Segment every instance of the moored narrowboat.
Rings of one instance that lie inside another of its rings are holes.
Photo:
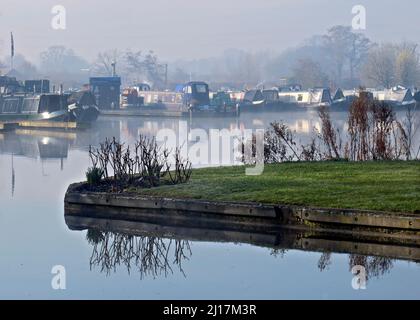
[[[198,81],[187,82],[180,91],[139,91],[138,96],[142,99],[143,105],[139,108],[148,109],[161,109],[165,111],[177,111],[189,114],[212,116],[223,115],[231,115],[233,116],[237,114],[235,104],[226,104],[220,105],[217,103],[211,102],[209,87],[207,83]]]
[[[17,94],[10,95],[0,95],[0,121],[4,122],[11,121],[26,121],[24,120],[33,121],[48,120],[61,121],[68,121],[69,114],[68,109],[67,96],[60,94],[41,94],[37,95]]]

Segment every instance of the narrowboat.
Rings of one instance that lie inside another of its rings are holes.
[[[252,89],[254,90],[249,90],[245,92],[243,99],[239,104],[239,109],[242,113],[242,111],[246,112],[261,111],[263,110],[265,105],[265,101],[264,96],[261,90],[257,89]]]
[[[50,93],[50,84],[49,80],[27,80],[23,82],[18,81],[14,78],[5,76],[0,76],[0,122],[23,121],[48,121],[46,120],[56,121],[92,122],[97,119],[99,112],[96,103],[95,98],[91,92],[87,91],[81,91],[63,94],[61,88],[59,93]]]
[[[363,93],[369,100],[375,100],[386,103],[394,108],[410,107],[414,107],[417,103],[416,99],[411,90],[400,86],[389,89],[379,90],[368,88],[370,89],[348,90],[343,92],[348,102],[348,105]]]
[[[355,96],[350,94],[346,96],[343,90],[339,88],[338,88],[332,96],[332,106],[331,104],[332,109],[337,110],[346,110],[348,109],[355,98]]]
[[[332,100],[330,90],[326,88],[322,88],[318,89],[311,89],[307,91],[280,91],[276,89],[264,90],[255,89],[247,91],[240,105],[240,111],[274,111],[297,110],[305,110],[314,108],[318,108],[322,106],[329,106],[332,104]]]
[[[37,95],[19,94],[13,94],[9,95],[0,95],[0,121],[4,122],[9,121],[26,121],[24,120],[33,121],[48,120],[61,121],[68,121],[69,112],[68,109],[67,96],[60,94],[41,94]]]
[[[374,90],[372,93],[374,98],[378,100],[378,101],[382,101],[388,104],[393,107],[413,107],[417,104],[413,94],[411,90],[400,86],[394,88],[378,91]]]
[[[332,102],[331,94],[330,89],[326,88],[317,88],[304,91],[297,91],[283,92],[279,92],[279,99],[283,106],[293,106],[297,108],[295,109],[302,108],[310,109],[313,108],[318,108],[324,106],[331,106]]]
[[[0,122],[23,121],[72,121],[80,123],[89,123],[95,121],[99,114],[93,95],[88,92],[77,92],[70,94],[39,94],[35,95],[31,94],[22,94],[0,95]]]
[[[178,111],[189,114],[214,116],[221,115],[236,115],[236,105],[224,105],[222,106],[211,103],[210,98],[210,93],[208,84],[204,82],[194,81],[183,85],[182,89],[178,91],[139,91],[138,96],[142,99],[143,105],[139,108],[160,109],[167,111]]]

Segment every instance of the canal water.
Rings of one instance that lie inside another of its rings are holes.
[[[135,234],[125,234],[117,228],[108,232],[97,230],[70,230],[64,218],[64,195],[69,184],[84,180],[85,171],[89,164],[88,145],[97,145],[107,137],[115,137],[121,141],[132,143],[141,134],[152,136],[161,133],[163,128],[181,137],[195,129],[202,129],[196,143],[207,143],[204,133],[210,134],[211,129],[239,130],[265,128],[273,120],[285,121],[297,134],[302,141],[309,140],[313,127],[319,127],[318,114],[309,112],[279,114],[244,114],[238,119],[223,118],[182,120],[176,119],[101,118],[89,130],[74,133],[25,131],[0,135],[0,298],[45,299],[313,299],[335,299],[420,298],[420,265],[414,261],[399,260],[391,256],[364,256],[320,250],[300,250],[293,247],[278,248],[269,241],[256,243],[238,241],[236,237],[189,238],[180,231],[176,240],[144,236],[140,226]],[[364,290],[355,290],[352,268],[357,264],[367,268],[368,278]],[[65,271],[65,290],[55,290],[52,285],[55,275],[51,272],[55,265]],[[347,115],[335,112],[332,116],[336,126],[344,129]],[[218,165],[214,161],[206,164],[204,154],[194,166]],[[230,161],[220,157],[220,163],[225,164]]]

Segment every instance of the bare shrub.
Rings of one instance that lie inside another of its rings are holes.
[[[388,160],[408,160],[418,157],[420,149],[414,157],[413,138],[419,126],[415,123],[413,110],[408,109],[405,120],[401,122],[396,118],[396,114],[388,104],[374,100],[366,93],[361,92],[360,97],[353,102],[349,111],[347,125],[347,132],[343,132],[344,138],[347,142],[343,144],[342,134],[339,129],[334,127],[330,116],[329,109],[325,107],[320,108],[318,112],[321,122],[321,130],[314,129],[315,135],[307,145],[297,145],[294,132],[284,123],[275,122],[271,123],[269,129],[264,132],[264,153],[263,157],[265,163],[277,163],[293,161],[315,161],[338,160],[363,161]],[[246,164],[255,164],[257,149],[256,145],[257,140],[255,134],[250,141],[242,142],[242,161]]]
[[[405,114],[405,118],[400,122],[398,122],[398,128],[401,134],[401,143],[403,144],[405,151],[405,156],[406,160],[418,159],[420,150],[420,144],[416,153],[414,139],[418,131],[420,126],[420,122],[418,116],[418,106],[408,106]]]
[[[362,95],[353,102],[350,108],[349,113],[348,123],[349,145],[349,154],[350,160],[357,161],[364,161],[369,160],[369,124],[368,113],[370,102],[367,96]]]
[[[320,136],[327,150],[327,158],[332,159],[338,159],[342,158],[341,148],[342,146],[339,130],[334,128],[331,120],[329,111],[327,107],[323,106],[319,110],[318,114],[320,118],[321,122],[321,132]]]
[[[374,101],[371,105],[370,111],[372,116],[371,128],[369,128],[369,132],[371,135],[371,149],[370,151],[372,160],[390,160],[398,156],[398,142],[393,145],[392,136],[395,120],[395,114],[390,106],[382,102]]]
[[[167,172],[172,183],[175,184],[184,183],[188,181],[189,180],[192,173],[192,164],[189,160],[182,157],[180,148],[176,148],[173,157],[174,155],[174,163],[173,170],[171,170],[171,166],[167,163]]]
[[[294,134],[286,124],[277,122],[272,122],[268,131],[267,129],[264,134],[264,163],[276,163],[294,161],[300,161],[301,157],[295,139]],[[255,164],[255,159],[257,151],[256,143],[258,142],[255,134],[253,133],[251,141],[243,141],[241,147],[242,161],[247,164]],[[246,148],[252,152],[246,153]]]
[[[192,168],[190,161],[181,157],[179,148],[176,149],[173,155],[175,162],[172,166],[169,160],[171,153],[168,149],[158,145],[154,138],[149,138],[141,135],[135,143],[133,148],[117,141],[114,137],[112,140],[107,139],[97,148],[89,147],[89,155],[94,168],[99,168],[103,173],[105,180],[113,182],[114,187],[118,190],[128,185],[133,186],[152,187],[160,185],[163,178],[167,176],[169,177],[168,181],[174,184],[187,182],[191,178]]]
[[[321,161],[323,158],[322,154],[320,151],[320,146],[316,144],[316,139],[312,138],[310,143],[306,145],[302,145],[301,148],[301,159],[304,161]]]
[[[411,157],[411,143],[410,136],[412,135],[407,133],[407,129],[397,120],[395,113],[389,105],[383,102],[369,99],[362,95],[354,101],[350,108],[348,122],[348,127],[349,145],[346,151],[350,160],[357,161],[382,160],[409,160]]]

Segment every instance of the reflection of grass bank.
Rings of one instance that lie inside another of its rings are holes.
[[[384,162],[313,162],[287,163],[266,165],[264,172],[261,176],[246,176],[244,167],[235,167],[200,169],[194,170],[190,182],[183,184],[157,187],[149,189],[130,189],[141,194],[177,198],[228,201],[246,201],[275,204],[301,205],[334,208],[344,208],[406,212],[420,212],[420,162],[416,161],[403,162],[399,161]]]

